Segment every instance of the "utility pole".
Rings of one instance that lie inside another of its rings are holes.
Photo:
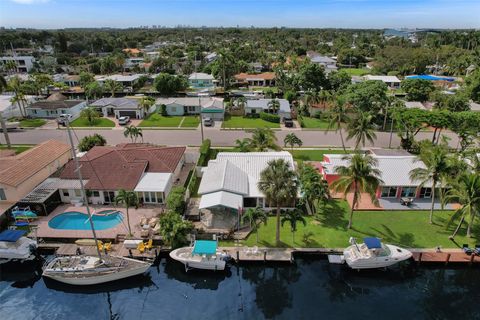
[[[7,130],[7,125],[6,127],[5,118],[4,120],[3,115],[1,111],[0,113],[0,122],[1,126],[5,139],[7,146],[8,150],[9,149],[11,148],[11,144]]]
[[[200,115],[201,136],[201,141],[203,145],[204,139],[203,120],[202,109],[202,107],[200,95],[198,92],[198,99]],[[197,63],[196,57],[197,59],[197,54],[195,51],[195,59],[194,63],[195,75],[195,79],[198,80],[197,67]]]
[[[392,139],[393,133],[393,125],[394,121],[393,116],[391,122],[390,134],[389,143],[389,147],[387,148],[391,148]]]

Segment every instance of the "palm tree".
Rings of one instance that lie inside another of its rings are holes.
[[[336,167],[335,171],[340,177],[331,184],[331,186],[335,192],[343,192],[345,199],[348,193],[353,192],[353,198],[349,218],[348,229],[352,228],[353,220],[353,213],[361,197],[361,193],[368,193],[375,204],[379,201],[376,198],[376,191],[379,185],[384,182],[380,178],[380,171],[375,168],[378,164],[376,159],[369,155],[363,155],[359,153],[356,153],[352,155],[345,155],[342,159],[348,161],[348,166],[340,166]]]
[[[364,147],[367,139],[372,145],[376,138],[375,129],[373,119],[373,115],[367,112],[364,112],[359,110],[357,114],[354,118],[349,121],[347,129],[348,132],[347,139],[348,140],[355,138],[355,149],[359,149],[358,148],[361,142]]]
[[[11,145],[9,137],[4,120],[2,112],[0,110],[0,123],[2,131],[4,135],[6,144],[7,144],[7,148],[11,149]],[[7,83],[4,77],[0,75],[0,94],[1,94],[5,91],[7,87]]]
[[[315,209],[318,202],[326,203],[331,197],[329,192],[328,183],[324,180],[322,176],[316,168],[309,164],[301,163],[298,168],[300,187],[301,192],[302,196],[301,201],[306,205],[307,209],[311,212],[310,204],[313,204],[313,209]]]
[[[290,133],[286,135],[284,139],[284,146],[290,145],[290,146],[293,152],[293,148],[296,144],[297,145],[300,147],[304,144],[303,143],[301,139],[297,137],[294,133]]]
[[[295,246],[295,239],[294,237],[297,230],[297,223],[300,222],[305,226],[306,226],[306,221],[304,217],[303,216],[303,212],[299,209],[297,208],[293,210],[287,210],[284,214],[281,220],[281,224],[283,228],[284,223],[287,222],[290,224],[292,235],[292,246]]]
[[[441,176],[445,174],[449,171],[449,163],[448,150],[445,145],[435,145],[422,148],[419,155],[416,160],[424,163],[425,167],[417,168],[410,171],[410,179],[413,181],[420,181],[420,187],[422,187],[426,184],[431,184],[432,193],[431,194],[431,201],[430,216],[429,221],[431,225],[433,222],[433,216],[435,196],[435,190],[439,181]]]
[[[14,93],[14,97],[12,99],[12,103],[17,103],[22,117],[26,116],[25,106],[26,102],[24,94],[22,90],[22,86],[20,78],[16,76],[9,79],[8,86]]]
[[[265,196],[269,206],[276,206],[276,215],[277,219],[276,223],[276,244],[280,245],[280,209],[282,205],[287,205],[294,201],[296,197],[298,188],[297,186],[296,175],[288,163],[283,159],[269,161],[267,167],[261,172],[258,184],[258,188]]]
[[[111,94],[111,97],[114,97],[116,92],[118,92],[122,90],[123,88],[123,86],[119,83],[114,80],[110,79],[106,79],[104,83],[104,89]]]
[[[342,123],[347,123],[349,119],[347,115],[347,109],[344,100],[340,99],[337,99],[336,103],[329,113],[329,117],[330,121],[329,121],[327,129],[329,130],[335,128],[335,133],[339,132],[343,149],[346,154],[346,149],[342,131]],[[326,134],[329,131],[325,131]]]
[[[244,110],[245,106],[246,106],[247,100],[244,96],[239,96],[241,97],[238,97],[236,101],[237,101],[237,106],[242,110]]]
[[[258,230],[260,223],[262,223],[266,224],[268,219],[268,216],[266,212],[262,208],[258,207],[254,208],[249,208],[242,217],[242,222],[244,223],[248,222],[249,223],[251,228],[256,234],[256,243],[258,246]]]
[[[155,99],[151,97],[143,97],[140,99],[139,106],[140,108],[144,110],[145,114],[149,114],[148,113],[150,109],[155,103]]]
[[[93,97],[96,101],[97,97],[99,97],[103,95],[103,88],[98,82],[94,81],[95,82],[88,83],[85,88],[85,96],[86,94],[87,98],[91,98]]]
[[[138,198],[136,193],[132,191],[127,191],[123,189],[122,189],[120,190],[119,190],[117,196],[116,194],[115,201],[116,205],[120,204],[120,203],[124,204],[126,210],[127,222],[130,237],[132,235],[129,216],[129,208],[132,207],[138,208],[139,202]]]
[[[245,139],[238,139],[235,141],[236,145],[236,148],[241,152],[249,152],[251,148],[251,139],[247,138],[243,138]]]
[[[326,105],[332,100],[332,93],[328,90],[322,90],[319,92],[318,101],[322,103],[323,109],[324,110],[326,109]]]
[[[83,109],[80,114],[81,117],[86,119],[89,125],[93,126],[99,117],[100,116],[98,112],[93,108],[92,107],[88,107],[88,108]]]
[[[131,125],[124,128],[124,135],[125,137],[129,137],[131,139],[132,143],[134,142],[136,143],[138,137],[141,137],[143,142],[143,134],[142,129],[134,126],[135,125]]]
[[[280,104],[279,100],[275,99],[273,99],[267,103],[269,113],[271,113],[276,114],[277,112],[280,108]]]
[[[269,149],[278,149],[278,146],[276,144],[277,139],[273,130],[269,128],[257,128],[250,132],[252,132],[251,144],[251,148],[256,151],[260,151],[261,152],[266,151]]]
[[[462,206],[454,212],[449,222],[450,223],[456,219],[460,218],[458,225],[451,237],[452,240],[458,232],[465,219],[468,221],[467,232],[467,237],[471,237],[471,228],[473,224],[475,216],[480,215],[480,174],[468,172],[461,175],[454,187],[448,190],[445,199],[447,201],[451,200],[459,202]]]

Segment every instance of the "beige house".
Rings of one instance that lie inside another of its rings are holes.
[[[20,200],[33,190],[38,185],[66,164],[71,158],[71,151],[69,145],[55,140],[50,140],[40,144],[35,147],[20,154],[0,157],[0,208],[8,208]],[[0,215],[4,212],[0,211]]]

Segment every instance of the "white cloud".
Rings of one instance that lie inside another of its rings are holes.
[[[45,3],[49,1],[50,0],[10,0],[10,1],[20,4],[28,4],[41,3]]]

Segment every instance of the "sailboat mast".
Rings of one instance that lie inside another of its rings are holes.
[[[97,252],[99,258],[101,258],[101,253],[99,248],[98,241],[94,227],[92,217],[88,203],[88,199],[85,190],[79,163],[78,159],[76,155],[75,148],[71,132],[70,123],[68,117],[65,121],[67,125],[67,129],[69,140],[71,147],[73,158],[78,176],[80,184],[82,196],[86,207],[87,215],[88,213],[88,218],[93,235]]]

